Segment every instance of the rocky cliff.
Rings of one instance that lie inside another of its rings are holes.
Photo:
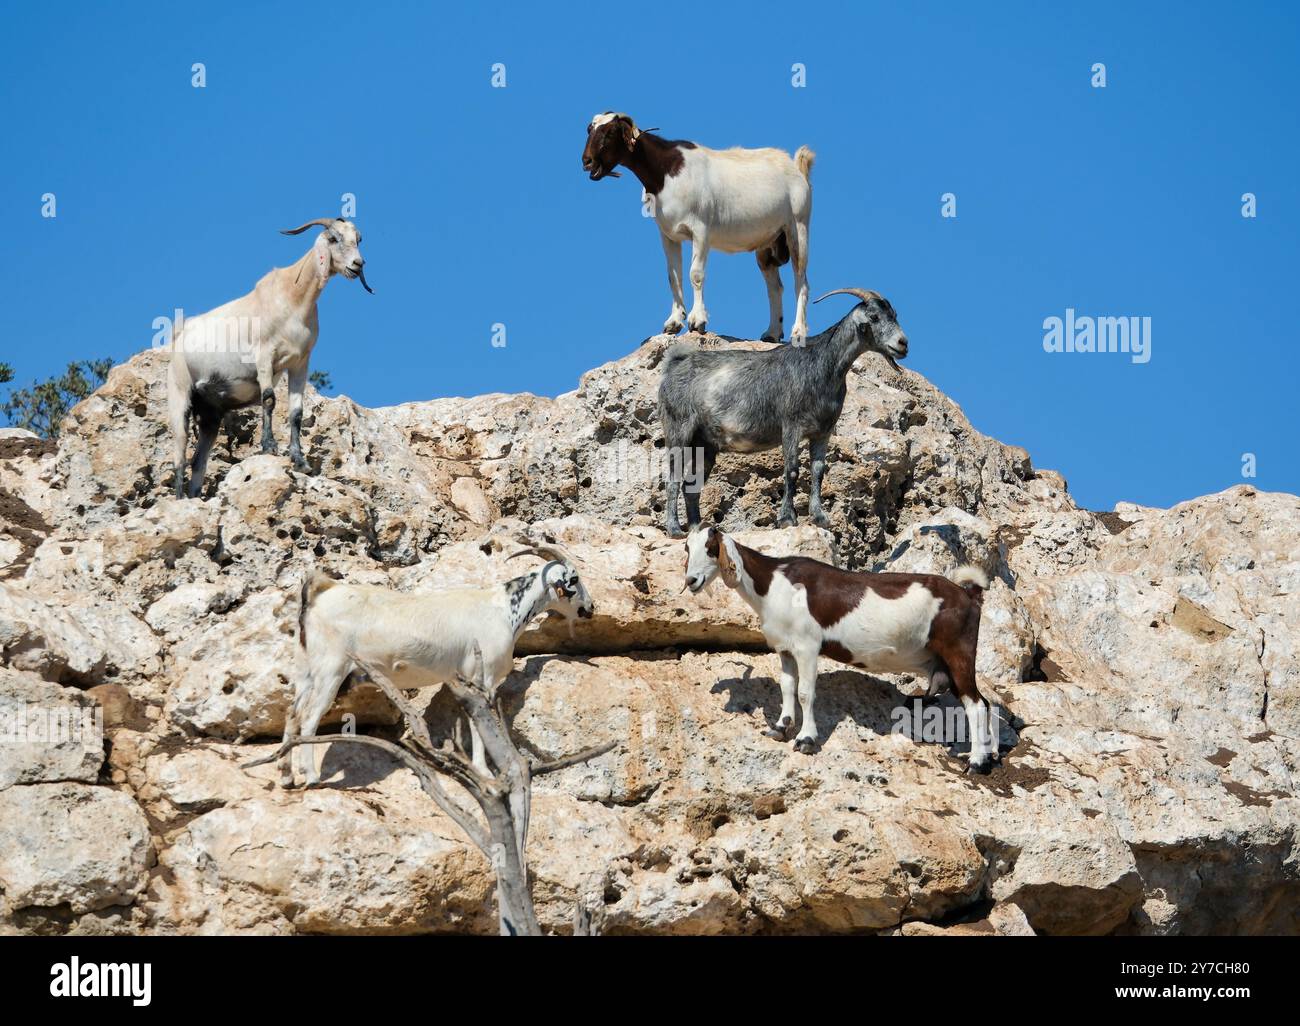
[[[777,669],[746,606],[719,585],[701,597],[681,596],[683,546],[663,535],[655,390],[663,337],[585,375],[576,391],[554,398],[499,394],[378,409],[311,395],[304,432],[312,473],[254,451],[254,417],[236,418],[214,452],[205,502],[170,499],[162,354],[137,355],[67,418],[58,448],[16,431],[0,432],[0,721],[38,723],[102,714],[105,743],[0,742],[0,932],[379,933],[491,931],[489,867],[409,777],[378,753],[335,745],[324,754],[323,788],[283,792],[269,767],[239,768],[277,739],[298,666],[296,589],[307,566],[404,590],[509,578],[501,549],[519,535],[559,540],[580,559],[598,610],[590,624],[536,624],[522,639],[508,706],[521,748],[549,756],[616,739],[614,751],[538,782],[529,852],[543,927],[565,932],[579,891],[602,888],[608,933],[1109,933],[1295,932],[1300,929],[1300,498],[1239,487],[1165,510],[1125,505],[1101,514],[1077,508],[1062,477],[973,429],[957,405],[916,374],[864,356],[852,373],[826,484],[833,528],[772,529],[780,490],[779,454],[721,457],[703,506],[746,542],[771,553],[803,552],[852,568],[945,571],[974,561],[994,577],[981,622],[979,684],[1000,707],[1004,761],[988,778],[970,778],[935,723],[961,723],[951,699],[920,715],[921,681],[868,676],[824,662],[818,700],[822,749],[809,757],[761,734],[780,708]],[[396,717],[377,690],[361,684],[333,712],[392,737]],[[434,694],[426,712],[435,730],[450,730],[450,703]]]

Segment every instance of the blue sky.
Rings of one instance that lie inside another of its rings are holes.
[[[11,236],[0,359],[14,364],[21,385],[91,355],[123,358],[149,345],[154,317],[205,310],[244,292],[270,267],[293,262],[310,243],[276,231],[338,210],[342,193],[355,193],[372,296],[337,278],[321,300],[321,337],[312,361],[344,392],[367,406],[503,390],[553,395],[574,388],[582,371],[626,354],[661,324],[670,306],[661,250],[634,177],[588,182],[579,162],[588,117],[609,108],[710,146],[810,145],[817,151],[809,276],[813,293],[847,285],[876,288],[892,299],[913,346],[908,363],[958,400],[979,430],[1030,450],[1036,466],[1061,470],[1079,502],[1101,510],[1123,499],[1162,506],[1242,482],[1242,453],[1255,453],[1259,488],[1300,492],[1295,416],[1298,378],[1290,298],[1296,294],[1300,16],[1295,5],[1028,3],[571,5],[24,3],[4,2],[0,90],[5,129],[0,201]],[[1096,316],[1150,316],[1153,359],[1137,366],[1124,354],[1044,353],[1043,320],[1069,309]],[[714,254],[705,292],[714,331],[750,336],[766,326],[766,295],[752,256]],[[847,305],[812,306],[810,330],[827,328]],[[940,196],[957,195],[957,218],[940,217]],[[1258,217],[1241,217],[1242,193],[1258,196]],[[41,217],[41,194],[57,195],[57,218]],[[1106,64],[1107,88],[1090,87],[1092,64]],[[507,88],[491,88],[493,63],[505,63]],[[206,64],[207,87],[191,87],[193,62]],[[793,63],[806,65],[806,88],[791,88]],[[491,346],[495,322],[506,324],[507,346]]]

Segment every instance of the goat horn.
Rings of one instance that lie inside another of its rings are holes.
[[[294,229],[288,230],[281,230],[281,234],[290,235],[296,235],[301,233],[314,226],[330,227],[338,221],[343,220],[340,218],[319,218],[310,221]]]
[[[576,567],[576,559],[558,544],[544,545],[530,545],[510,555],[506,559],[512,559],[516,557],[530,554],[537,555],[543,558],[556,560],[571,567]]]
[[[530,545],[526,541],[519,544],[529,546],[507,556],[506,559],[512,559],[519,555],[538,555],[544,559],[556,559],[570,567],[577,567],[577,561],[570,552],[561,545]]]
[[[853,288],[840,288],[826,293],[813,302],[818,303],[827,298],[837,294],[849,294],[857,297],[864,302],[868,302],[874,300],[882,300],[881,295],[873,290],[869,290]]]

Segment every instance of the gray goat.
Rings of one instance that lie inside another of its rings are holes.
[[[784,458],[784,495],[777,526],[796,524],[793,500],[798,474],[798,447],[803,440],[809,440],[811,461],[810,517],[819,527],[829,524],[821,504],[821,486],[826,467],[827,446],[846,399],[846,374],[855,360],[867,350],[878,352],[897,370],[896,359],[905,358],[909,346],[890,303],[873,290],[836,289],[815,301],[840,293],[853,295],[862,300],[844,318],[800,347],[779,345],[767,350],[702,350],[684,342],[673,346],[666,355],[659,388],[659,406],[669,465],[665,528],[672,538],[684,535],[678,517],[678,501],[685,475],[688,528],[700,524],[699,496],[719,452],[758,452],[782,446]]]

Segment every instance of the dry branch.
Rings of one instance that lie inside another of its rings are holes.
[[[492,768],[486,773],[476,767],[462,748],[449,741],[436,746],[421,713],[376,666],[360,666],[404,716],[408,734],[398,743],[354,733],[287,737],[272,754],[242,764],[247,768],[273,762],[299,744],[353,742],[380,749],[414,772],[423,789],[489,859],[497,881],[499,932],[504,935],[540,935],[531,895],[525,853],[531,806],[531,778],[591,760],[617,747],[613,741],[570,755],[544,761],[530,760],[520,753],[509,731],[497,690],[490,686],[476,642],[474,675],[446,685],[478,732]],[[580,895],[574,923],[575,933],[598,933],[604,909],[589,895]],[[439,777],[449,777],[463,787],[477,802],[484,821],[446,791]]]

